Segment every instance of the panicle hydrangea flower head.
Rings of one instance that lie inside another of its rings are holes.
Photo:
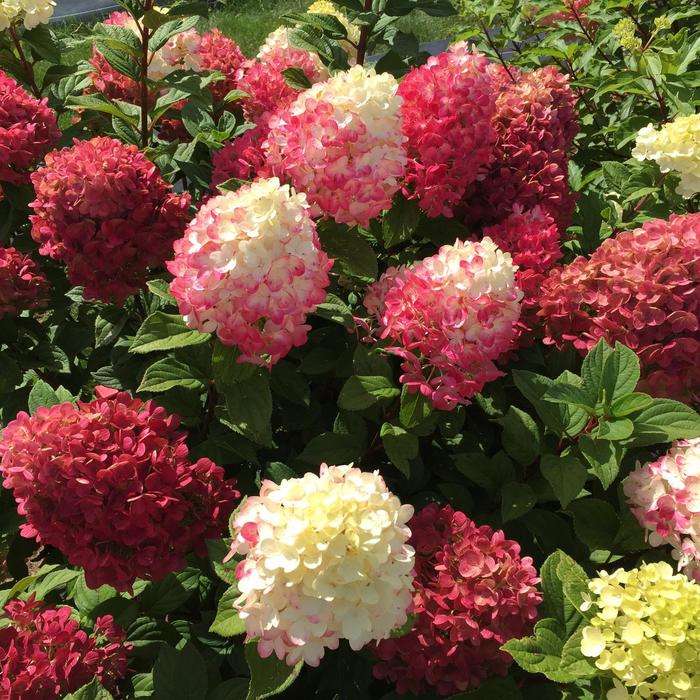
[[[47,99],[37,100],[28,93],[4,72],[0,71],[0,182],[19,184],[29,182],[29,172],[58,141],[60,136],[55,112],[47,106]]]
[[[700,347],[700,213],[681,216],[672,215],[670,220],[649,220],[641,228],[621,233],[605,241],[589,258],[578,257],[571,264],[552,269],[542,286],[538,315],[544,319],[544,342],[561,348],[571,344],[583,355],[603,337],[609,342],[620,341],[636,352],[642,364],[642,390],[683,400],[692,399],[700,390],[700,370],[696,362]]]
[[[343,11],[336,5],[328,0],[316,0],[307,8],[307,13],[314,14],[330,15],[336,17],[344,27],[347,33],[347,41],[343,40],[339,42],[341,47],[348,53],[348,58],[351,65],[355,63],[357,59],[357,47],[360,37],[360,30],[359,26],[352,24]]]
[[[464,220],[471,224],[479,222],[486,224],[497,222],[508,216],[516,204],[527,210],[539,204],[548,210],[563,230],[568,226],[575,204],[574,198],[568,187],[568,154],[578,130],[578,123],[575,106],[576,98],[568,83],[568,78],[551,65],[519,76],[514,72],[515,81],[503,81],[503,91],[497,96],[494,124],[497,134],[493,160],[485,177],[476,181],[468,191],[464,205]]]
[[[290,68],[300,68],[311,84],[326,80],[329,74],[318,55],[312,52],[294,47],[289,43],[287,27],[281,27],[269,34],[261,47],[257,56],[257,60],[244,62],[238,72],[238,88],[250,95],[241,101],[244,113],[248,120],[262,127],[266,127],[273,114],[288,106],[302,90],[288,84],[283,71]]]
[[[114,621],[111,615],[98,617],[90,633],[80,628],[69,607],[54,607],[32,598],[25,601],[11,600],[0,614],[0,696],[6,700],[50,700],[67,695],[96,678],[108,690],[113,691],[117,680],[127,674],[127,654],[131,647],[126,641],[126,634]]]
[[[224,79],[211,84],[210,88],[214,98],[215,102],[222,102],[229,92],[238,88],[237,81],[238,72],[245,62],[245,57],[240,48],[235,41],[227,37],[219,30],[215,28],[202,34],[199,46],[199,55],[200,71],[218,71],[223,74]]]
[[[642,527],[648,531],[650,544],[655,547],[666,543],[673,547],[673,556],[686,568],[686,573],[700,582],[700,438],[686,441],[678,441],[673,444],[669,452],[656,460],[637,467],[624,482],[624,491],[633,512]]]
[[[183,231],[189,216],[190,194],[173,194],[171,186],[163,180],[156,167],[135,147],[107,137],[99,137],[86,141],[76,141],[74,146],[47,154],[45,165],[31,175],[37,198],[32,204],[32,236],[40,245],[39,253],[64,261],[71,284],[85,286],[85,296],[119,304],[145,285],[147,270],[161,265],[169,254],[173,242]]]
[[[635,147],[631,154],[639,161],[654,160],[663,174],[675,170],[681,177],[676,191],[684,198],[689,198],[700,192],[700,112],[692,115],[679,116],[672,121],[661,126],[657,131],[651,123],[638,132]]]
[[[205,332],[214,332],[225,345],[237,345],[241,353],[238,361],[273,365],[294,347],[304,344],[309,329],[305,318],[325,299],[329,268],[333,265],[321,248],[305,196],[272,178],[256,182],[208,200],[188,227],[183,238],[175,243],[175,258],[167,267],[175,277],[171,290],[188,325]]]
[[[317,667],[326,649],[336,649],[341,639],[347,639],[352,649],[357,651],[371,641],[386,638],[394,628],[405,624],[411,597],[414,550],[406,543],[411,533],[406,524],[414,512],[411,505],[403,505],[387,488],[378,472],[370,473],[348,466],[328,466],[323,464],[318,475],[309,472],[300,478],[284,479],[279,485],[267,480],[263,482],[259,496],[247,499],[233,518],[234,539],[231,553],[245,555],[236,568],[240,596],[234,603],[246,625],[247,640],[258,639],[258,652],[263,658],[275,654],[292,666],[301,661]]]
[[[581,649],[583,655],[592,659],[599,670],[609,673],[616,681],[616,687],[608,693],[608,700],[623,698],[669,700],[695,698],[700,684],[700,586],[681,574],[674,574],[673,568],[666,562],[657,562],[626,571],[621,568],[611,574],[603,571],[588,583],[593,598],[587,605],[594,613],[590,625],[583,629]]]
[[[385,349],[402,359],[403,374],[400,379],[413,392],[418,390],[440,410],[450,410],[459,404],[465,404],[489,382],[503,375],[492,362],[511,347],[519,314],[522,294],[515,282],[516,268],[509,254],[502,251],[487,237],[479,242],[461,242],[441,247],[437,254],[421,261],[413,268],[391,268],[369,288],[363,304],[377,320],[380,338],[389,338],[395,344]]]
[[[49,294],[49,282],[30,256],[11,247],[7,248],[0,247],[0,319],[9,316],[16,316],[25,310],[44,308],[48,304]]]
[[[416,615],[413,629],[404,636],[380,641],[374,650],[380,660],[374,667],[374,676],[394,682],[399,693],[410,692],[417,694],[433,689],[443,696],[477,687],[491,676],[505,674],[513,659],[499,648],[510,639],[528,635],[532,629],[542,597],[536,586],[539,579],[530,557],[521,557],[519,544],[505,538],[502,531],[495,532],[488,526],[478,527],[463,513],[431,503],[416,514],[408,524],[412,534],[409,543],[416,549],[415,574],[412,612]]]
[[[226,142],[222,148],[214,152],[212,158],[212,177],[210,186],[212,190],[229,179],[252,180],[258,177],[266,177],[266,158],[263,146],[269,130],[259,125],[230,141]]]
[[[90,402],[64,403],[38,409],[32,417],[23,411],[3,430],[0,446],[0,471],[4,475],[3,487],[13,490],[19,513],[26,517],[20,534],[60,549],[71,564],[84,568],[87,585],[96,588],[105,583],[121,591],[129,590],[136,579],[158,580],[185,567],[185,556],[193,550],[203,555],[205,539],[219,537],[239,496],[232,483],[225,481],[223,469],[205,458],[190,462],[185,441],[187,434],[178,430],[179,418],[160,407],[106,387],[96,387],[96,398]]]
[[[486,57],[470,49],[465,41],[453,46],[447,51],[429,58],[426,64],[412,70],[399,84],[398,95],[403,99],[402,110],[403,132],[407,138],[408,165],[404,181],[404,191],[411,198],[417,198],[422,209],[431,217],[453,215],[453,207],[461,201],[468,185],[475,181],[484,171],[491,158],[496,135],[492,122],[495,111],[495,94],[487,69],[489,62]]]
[[[56,3],[52,0],[3,0],[0,4],[0,31],[6,30],[16,23],[21,22],[27,30],[33,29],[41,24],[46,24],[53,15]]]
[[[391,206],[393,196],[399,188],[399,179],[404,173],[406,161],[400,114],[401,99],[397,94],[398,83],[389,73],[377,74],[374,69],[355,66],[348,71],[337,73],[326,82],[317,84],[299,95],[289,107],[273,117],[267,143],[269,168],[283,179],[288,179],[295,188],[306,193],[314,216],[329,216],[339,223],[367,226],[369,221]]]
[[[547,272],[563,257],[560,245],[560,234],[557,224],[549,212],[538,205],[531,210],[523,211],[519,205],[515,205],[513,211],[505,220],[483,229],[484,235],[490,237],[502,250],[511,254],[514,264],[518,265],[516,276],[516,283],[523,293],[521,316],[518,325],[519,336],[516,344],[520,346],[529,344],[534,340],[535,330],[542,322],[536,315],[541,288]]]

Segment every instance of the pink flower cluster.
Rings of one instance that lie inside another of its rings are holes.
[[[453,216],[453,209],[463,197],[468,186],[482,174],[491,158],[496,132],[492,123],[495,111],[495,94],[488,71],[489,62],[486,57],[470,49],[465,41],[452,46],[449,50],[429,59],[423,66],[413,69],[400,83],[398,94],[403,98],[402,113],[403,132],[407,139],[408,164],[403,186],[408,197],[418,199],[421,207],[429,216]]]
[[[637,352],[642,364],[642,388],[655,395],[666,395],[685,401],[697,397],[700,390],[700,369],[697,362],[700,344],[700,213],[681,216],[672,214],[670,220],[649,220],[640,229],[621,233],[603,243],[588,259],[579,256],[571,264],[553,269],[543,284],[539,302],[545,330],[544,342],[561,348],[571,344],[583,355],[603,337],[609,342],[620,341]]]
[[[439,409],[450,410],[459,404],[465,404],[489,382],[503,375],[493,363],[496,358],[511,347],[519,314],[522,295],[515,282],[515,269],[510,255],[501,251],[490,238],[477,242],[456,242],[454,246],[443,246],[436,255],[425,259],[412,268],[391,268],[369,289],[364,301],[365,308],[377,319],[380,338],[388,338],[397,343],[385,349],[401,358],[404,373],[399,379],[413,392],[418,390]]]
[[[93,631],[89,633],[80,628],[69,607],[53,607],[31,598],[27,601],[13,600],[6,605],[0,617],[0,697],[4,700],[49,700],[69,694],[96,678],[107,690],[113,690],[117,680],[127,674],[127,654],[132,646],[125,642],[126,636],[109,615],[97,618]]]
[[[20,534],[60,549],[71,564],[84,568],[87,585],[94,588],[106,583],[121,591],[129,591],[136,578],[158,580],[185,567],[185,555],[193,550],[203,555],[205,539],[219,537],[239,496],[231,481],[225,481],[223,469],[204,457],[193,464],[189,460],[185,433],[178,432],[179,419],[160,407],[106,387],[96,387],[96,398],[90,402],[66,403],[39,408],[32,417],[22,411],[3,431],[0,443],[0,469],[5,489],[13,489],[19,513],[27,518]]]
[[[642,527],[648,531],[651,546],[672,545],[673,555],[686,568],[686,573],[700,583],[700,439],[675,442],[668,453],[657,460],[637,467],[624,482],[624,491],[633,512]]]
[[[563,231],[568,225],[576,202],[568,187],[568,155],[578,128],[575,105],[577,100],[568,83],[568,78],[551,65],[520,76],[516,68],[509,68],[516,80],[504,80],[503,71],[493,71],[503,89],[497,98],[494,124],[497,134],[493,160],[485,177],[479,179],[469,188],[463,207],[462,216],[469,225],[479,222],[487,224],[499,221],[510,215],[515,204],[527,210],[540,205],[549,211]]]
[[[222,148],[214,152],[212,158],[212,169],[211,187],[212,191],[220,184],[230,179],[252,180],[258,177],[266,177],[267,173],[266,164],[266,155],[264,149],[264,143],[269,130],[264,126],[259,125],[246,131],[232,141],[226,142]]]
[[[235,191],[209,199],[188,227],[183,238],[175,243],[175,258],[167,267],[175,277],[171,290],[188,325],[206,332],[216,332],[222,343],[238,346],[241,352],[239,361],[273,365],[294,347],[304,345],[309,328],[305,319],[326,297],[325,290],[329,283],[328,272],[332,264],[321,248],[305,196],[280,183],[276,177],[256,181]]]
[[[531,557],[521,557],[520,545],[487,526],[478,527],[463,513],[432,503],[416,514],[408,525],[413,535],[409,542],[416,550],[413,611],[417,615],[413,628],[406,636],[379,641],[374,651],[380,660],[374,667],[374,676],[394,682],[398,693],[412,692],[418,694],[434,688],[440,695],[449,695],[477,687],[486,679],[495,675],[505,675],[513,659],[499,648],[508,640],[528,635],[532,629],[542,597],[536,586],[539,581]]]
[[[31,205],[35,213],[31,216],[32,236],[40,245],[39,253],[65,262],[70,283],[85,286],[85,296],[119,304],[144,286],[148,269],[160,267],[170,253],[172,242],[181,234],[189,218],[189,194],[176,195],[161,177],[156,167],[135,147],[107,137],[98,137],[88,141],[76,141],[74,146],[46,155],[46,165],[31,175],[37,198]]]
[[[267,144],[268,166],[273,173],[307,195],[314,216],[329,216],[339,223],[367,226],[370,220],[390,207],[406,165],[406,159],[400,117],[401,98],[397,96],[398,83],[390,74],[378,74],[372,69],[355,66],[348,71],[336,74],[325,82],[316,84],[304,92],[286,109],[272,118]]]
[[[6,316],[16,316],[25,310],[44,308],[48,302],[49,292],[49,282],[30,256],[13,248],[0,248],[0,319]]]
[[[47,106],[47,99],[38,100],[31,96],[9,76],[0,70],[0,182],[19,184],[29,182],[29,172],[58,141],[60,137],[55,112]]]

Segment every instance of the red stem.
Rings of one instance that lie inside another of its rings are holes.
[[[22,48],[21,44],[15,28],[12,24],[9,28],[9,33],[15,47],[16,47],[19,59],[24,69],[26,76],[26,80],[36,98],[41,98],[41,92],[36,83],[32,66],[27,59]]]

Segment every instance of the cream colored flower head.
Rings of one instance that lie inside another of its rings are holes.
[[[651,123],[638,132],[635,147],[631,154],[639,161],[654,160],[662,173],[676,171],[681,177],[676,191],[685,198],[689,198],[700,192],[700,113],[686,116],[680,116],[672,121],[661,126],[657,131]]]
[[[377,472],[365,472],[351,466],[328,466],[323,464],[318,475],[312,473],[277,484],[264,481],[259,496],[248,498],[233,520],[235,535],[231,553],[245,555],[236,570],[241,595],[234,603],[246,625],[247,640],[258,639],[258,652],[264,658],[274,653],[290,665],[303,661],[313,666],[318,666],[326,648],[336,649],[341,639],[347,639],[355,651],[372,641],[387,638],[393,629],[405,624],[412,597],[414,550],[406,543],[411,534],[406,524],[413,514],[412,506],[403,504],[390,492]]]
[[[615,687],[608,692],[607,700],[619,700],[623,698],[666,700],[676,699],[693,700],[700,698],[700,586],[681,574],[675,574],[669,563],[657,562],[627,571],[620,569],[610,574],[604,571],[588,583],[593,598],[588,608],[594,612],[590,625],[583,629],[581,648],[583,655],[593,659],[597,668],[613,676]]]
[[[7,29],[16,22],[22,22],[27,30],[34,28],[41,24],[47,23],[53,14],[56,3],[52,0],[0,0],[0,31]]]

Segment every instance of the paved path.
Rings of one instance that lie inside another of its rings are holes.
[[[53,19],[53,21],[61,21],[71,17],[77,19],[87,19],[91,16],[107,14],[115,10],[122,9],[114,0],[56,0],[57,4]]]

